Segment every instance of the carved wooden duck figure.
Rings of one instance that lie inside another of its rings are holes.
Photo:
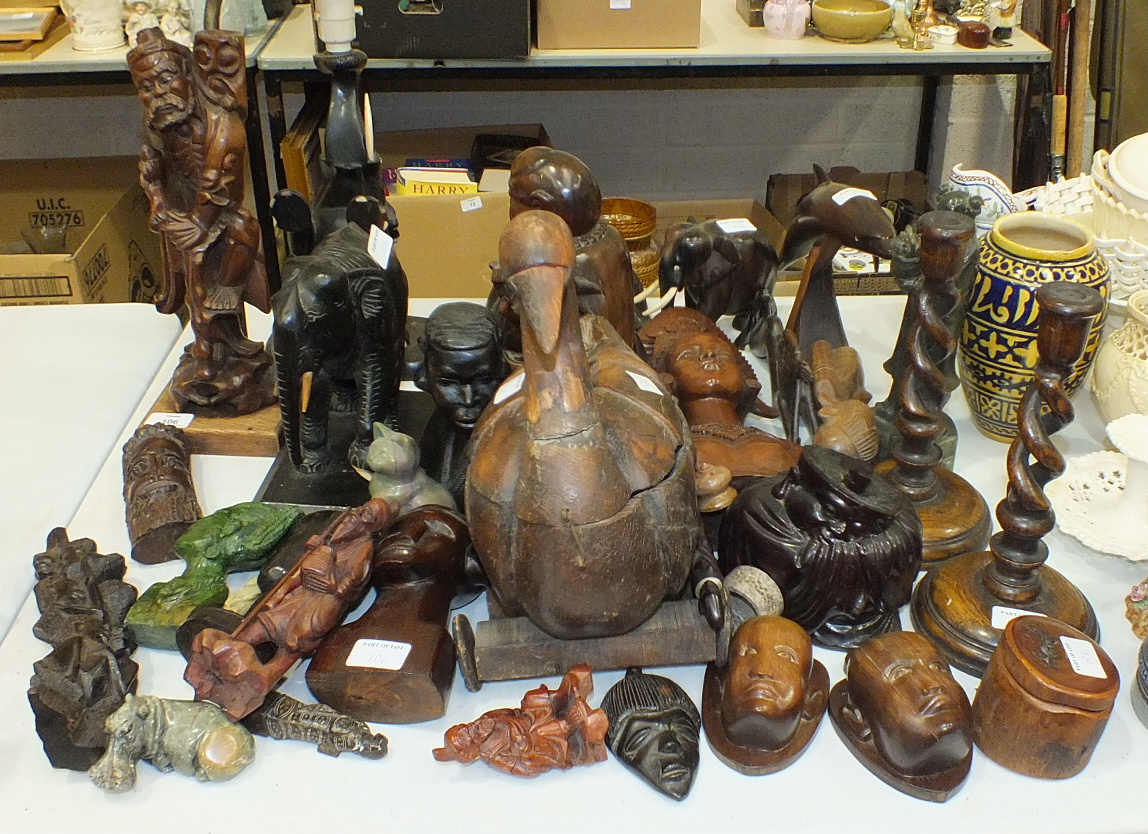
[[[522,323],[523,367],[505,382],[476,427],[466,487],[467,518],[479,558],[490,580],[493,606],[508,616],[525,615],[544,631],[563,640],[623,634],[651,617],[665,598],[678,594],[686,584],[697,541],[698,517],[693,479],[694,452],[685,418],[654,372],[633,353],[604,319],[590,314],[579,319],[571,272],[575,259],[571,234],[561,219],[549,212],[529,211],[514,217],[500,238],[501,292],[511,298]]]

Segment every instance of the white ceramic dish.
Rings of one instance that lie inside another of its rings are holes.
[[[1123,203],[1128,208],[1141,214],[1148,214],[1148,133],[1144,133],[1132,137],[1119,144],[1113,151],[1108,161],[1108,172],[1114,186],[1113,196]]]

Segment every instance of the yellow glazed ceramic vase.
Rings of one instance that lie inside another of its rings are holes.
[[[1036,340],[1038,309],[1034,291],[1044,283],[1062,280],[1080,282],[1096,288],[1107,302],[1110,289],[1108,262],[1097,252],[1091,231],[1067,219],[1038,212],[1021,212],[1000,217],[982,241],[976,273],[970,291],[968,308],[959,341],[958,368],[968,405],[979,431],[992,438],[1007,443],[1017,434],[1016,417],[1020,399],[1033,378],[1038,353]],[[1106,314],[1100,315],[1091,328],[1085,351],[1064,385],[1070,394],[1079,388],[1095,356]]]

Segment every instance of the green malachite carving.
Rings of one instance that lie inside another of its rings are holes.
[[[175,544],[176,553],[187,565],[184,573],[169,581],[153,584],[142,594],[126,616],[140,645],[171,650],[176,650],[176,630],[200,606],[222,606],[228,597],[227,574],[259,569],[277,544],[302,514],[300,509],[254,502],[247,502],[217,511],[194,524]]]

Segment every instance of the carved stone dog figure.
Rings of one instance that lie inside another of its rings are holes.
[[[202,781],[227,781],[241,772],[254,758],[254,739],[247,729],[231,722],[218,706],[205,702],[171,700],[150,696],[135,696],[128,694],[122,707],[107,719],[109,738],[107,752],[89,771],[90,778],[102,789],[112,792],[124,792],[134,787],[136,778],[136,762],[141,759],[149,761],[163,772],[174,770]]]

